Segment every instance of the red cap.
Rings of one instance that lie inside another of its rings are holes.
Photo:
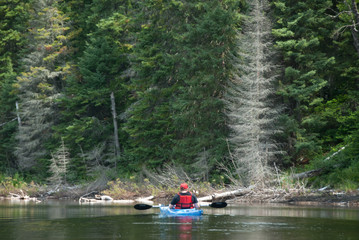
[[[188,185],[186,183],[182,183],[180,186],[180,189],[188,189]]]

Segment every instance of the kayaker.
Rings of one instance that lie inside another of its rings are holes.
[[[182,183],[180,186],[180,192],[175,195],[171,202],[169,206],[169,208],[181,209],[185,209],[194,208],[199,209],[200,207],[197,199],[195,195],[194,195],[188,190],[188,186],[186,183]]]

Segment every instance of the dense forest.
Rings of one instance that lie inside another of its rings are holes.
[[[263,184],[274,173],[321,169],[322,176],[310,179],[312,185],[351,189],[359,188],[359,0],[271,0],[18,0],[0,0],[0,177],[21,175],[26,181],[75,183],[93,180],[104,174],[112,178],[127,178],[138,175],[145,169],[160,170],[167,166],[181,167],[195,181],[233,181],[245,187],[254,183]]]

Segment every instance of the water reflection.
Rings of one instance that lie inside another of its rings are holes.
[[[37,204],[28,202],[28,203],[0,202],[0,239],[24,239],[28,240],[35,239],[62,239],[66,240],[89,239],[146,239],[164,240],[171,239],[191,239],[224,240],[246,239],[251,240],[293,240],[322,239],[328,240],[333,239],[357,239],[359,235],[359,208],[335,208],[301,207],[281,205],[234,205],[221,209],[205,208],[203,217],[160,217],[159,210],[155,208],[143,211],[136,210],[131,206],[109,205],[80,205],[76,202],[49,202]]]
[[[192,231],[193,225],[192,227],[193,221],[194,220],[190,217],[180,217],[179,216],[178,221],[180,224],[178,226],[179,233],[178,235],[178,239],[182,239],[187,240],[192,239]]]
[[[111,205],[103,205],[85,204],[79,205],[78,201],[61,201],[52,200],[40,203],[28,201],[0,201],[0,219],[27,219],[31,220],[42,219],[50,219],[48,220],[59,219],[73,218],[92,217],[108,216],[119,215],[127,215],[138,214],[139,212],[132,207],[113,204]],[[143,213],[147,214],[154,213],[155,210],[150,209]]]
[[[330,207],[301,206],[293,206],[277,204],[256,204],[252,205],[234,205],[228,208],[218,209],[206,209],[206,213],[215,215],[218,214],[240,215],[245,216],[268,216],[289,217],[312,218],[331,218],[338,219],[355,220],[359,220],[359,208]]]
[[[198,233],[198,225],[201,224],[202,219],[203,221],[203,216],[178,216],[174,217],[162,216],[159,215],[161,230],[162,234],[160,239],[164,240],[169,239],[174,235],[176,236],[176,239],[191,240],[194,233]]]

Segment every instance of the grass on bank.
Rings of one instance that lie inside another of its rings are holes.
[[[225,186],[223,181],[211,182],[194,182],[185,175],[176,175],[173,170],[171,175],[170,173],[156,175],[147,174],[147,177],[132,176],[124,179],[119,178],[109,181],[104,181],[103,186],[100,190],[102,194],[108,195],[115,199],[134,199],[140,197],[154,196],[156,198],[169,198],[179,191],[179,186],[182,182],[186,182],[190,185],[190,190],[199,197],[225,190]],[[307,179],[297,180],[291,178],[291,173],[286,172],[277,176],[275,188],[286,190],[295,189],[299,190],[304,195],[312,189],[317,189],[325,187],[339,191],[351,192],[359,188],[359,161],[347,161],[348,158],[344,158],[339,154],[331,159],[322,159],[316,160],[312,163],[298,172],[321,168],[323,169],[323,174],[318,176]],[[18,173],[11,177],[0,174],[0,196],[7,196],[11,193],[19,194],[21,190],[30,196],[40,196],[51,188],[45,185],[40,185],[33,182],[26,182]],[[74,194],[74,191],[67,191],[63,189],[59,192],[53,193],[52,197],[57,198],[67,197],[71,198],[75,198],[82,193]],[[83,191],[91,192],[90,183],[84,183],[80,186]]]
[[[0,174],[0,196],[4,196],[5,197],[12,193],[16,194],[20,194],[21,190],[25,192],[30,196],[36,196],[41,191],[41,187],[37,184],[32,181],[28,184],[17,172],[13,177],[7,176]]]
[[[173,196],[179,192],[179,186],[183,181],[176,180],[172,185],[167,185],[155,184],[151,183],[149,179],[145,179],[141,182],[129,181],[124,181],[120,179],[116,179],[116,180],[108,182],[108,188],[101,193],[108,195],[115,199],[133,199],[139,197],[154,196],[157,198],[168,198]],[[214,186],[208,182],[199,182],[197,183],[189,183],[191,193],[192,192],[198,196],[203,196],[212,192],[219,190],[221,186]]]

